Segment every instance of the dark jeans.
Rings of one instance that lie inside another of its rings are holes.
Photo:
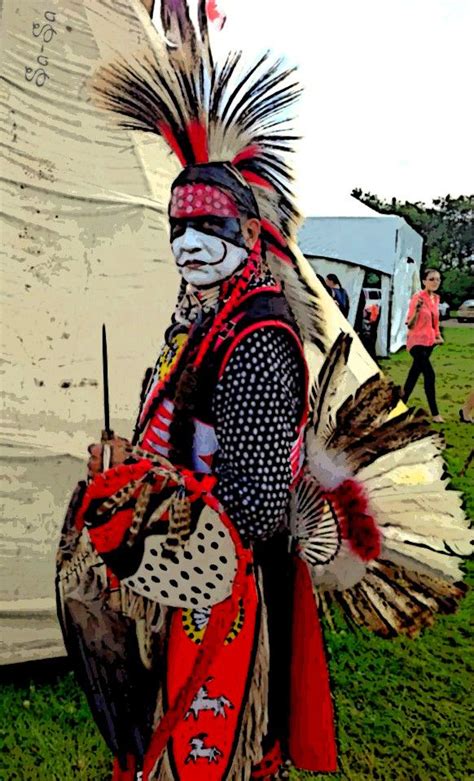
[[[404,401],[408,400],[415,386],[420,374],[423,374],[425,392],[432,415],[436,417],[439,413],[436,401],[435,382],[435,373],[430,361],[430,356],[434,347],[415,345],[410,351],[413,361],[404,388],[403,397]]]

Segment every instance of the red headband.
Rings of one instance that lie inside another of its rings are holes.
[[[217,187],[211,185],[199,184],[189,184],[175,187],[172,193],[170,208],[170,217],[177,218],[191,218],[203,216],[213,216],[239,218],[239,212],[235,201],[225,192]]]

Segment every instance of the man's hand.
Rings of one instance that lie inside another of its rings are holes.
[[[127,439],[119,437],[115,437],[107,441],[111,449],[111,455],[110,466],[116,466],[122,464],[129,456],[131,449],[131,444]],[[88,450],[90,457],[87,466],[89,476],[93,476],[103,471],[103,452],[104,442],[90,444]]]
[[[438,336],[436,336],[434,342],[435,340],[435,344],[443,344],[444,342],[444,340],[442,336],[440,335]]]

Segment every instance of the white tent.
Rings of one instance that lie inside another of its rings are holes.
[[[115,129],[90,103],[87,81],[101,59],[111,60],[115,52],[134,51],[143,39],[155,32],[140,0],[48,0],[47,12],[36,3],[4,0],[1,65],[4,83],[0,99],[5,118],[2,141],[7,153],[1,169],[2,241],[5,263],[2,272],[2,341],[5,418],[0,433],[4,499],[0,533],[0,663],[48,657],[64,653],[54,606],[54,556],[67,501],[77,480],[84,477],[87,444],[98,439],[102,426],[100,330],[103,321],[108,325],[112,424],[117,433],[129,435],[136,413],[140,381],[146,367],[153,363],[174,303],[178,282],[169,249],[166,212],[171,180],[179,170],[162,142]],[[353,387],[340,389],[347,394],[374,372],[374,364],[356,339],[351,361]],[[323,288],[321,294],[330,338],[349,327]]]
[[[356,210],[351,202],[363,206],[352,198],[347,206],[335,206],[339,211],[338,216],[308,216],[299,233],[299,245],[315,271],[322,276],[335,272],[348,293],[350,301],[349,322],[354,325],[366,270],[379,272],[381,280],[381,313],[377,337],[377,354],[383,357],[400,349],[406,342],[406,330],[405,319],[410,297],[419,287],[419,275],[421,263],[423,239],[402,217],[388,215],[381,215],[366,207]]]
[[[2,22],[2,75],[3,143],[7,153],[1,167],[2,239],[5,262],[2,272],[2,343],[5,401],[0,443],[5,481],[0,540],[0,662],[44,657],[64,653],[54,607],[54,559],[62,518],[75,481],[84,477],[87,444],[101,436],[102,412],[100,340],[101,323],[106,322],[109,335],[112,424],[117,431],[129,434],[136,411],[141,377],[146,367],[153,362],[176,295],[177,279],[169,251],[165,217],[171,162],[159,140],[150,143],[112,127],[89,103],[87,81],[101,58],[112,59],[115,52],[136,48],[152,26],[142,4],[125,0],[51,0],[43,9],[36,3],[5,0]]]

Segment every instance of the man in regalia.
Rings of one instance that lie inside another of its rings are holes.
[[[446,492],[435,469],[418,471],[408,487],[433,514],[428,528],[397,503],[398,487],[423,457],[436,466],[443,462],[423,417],[398,408],[399,390],[377,372],[354,392],[348,364],[353,337],[342,332],[328,350],[324,319],[332,304],[295,244],[300,216],[292,193],[289,161],[295,139],[288,113],[300,90],[292,72],[266,56],[246,67],[238,53],[217,64],[210,45],[205,2],[199,2],[198,27],[193,26],[185,0],[162,0],[162,35],[149,26],[147,50],[100,68],[94,86],[96,101],[128,128],[159,134],[183,167],[172,183],[169,210],[170,244],[181,279],[176,306],[156,365],[146,376],[133,440],[116,437],[89,447],[89,482],[79,485],[69,506],[58,555],[58,606],[65,640],[99,727],[115,757],[114,781],[242,781],[277,778],[287,773],[285,762],[316,773],[337,770],[331,697],[317,608],[336,600],[352,620],[386,636],[399,632],[411,634],[432,621],[433,612],[454,610],[463,588],[453,583],[458,563],[445,564],[445,512],[450,522],[450,556],[468,549],[466,525],[453,492]],[[321,371],[309,393],[305,348],[319,351]],[[399,530],[410,525],[407,539]]]
[[[277,772],[282,762],[281,747],[287,755],[288,732],[292,593],[293,574],[289,556],[288,516],[291,486],[297,481],[303,464],[303,436],[307,413],[307,372],[298,328],[279,283],[273,277],[262,253],[260,212],[250,186],[230,163],[189,165],[173,184],[169,209],[171,246],[182,281],[179,299],[160,355],[145,387],[134,440],[142,450],[165,458],[175,465],[190,470],[197,479],[212,475],[213,491],[237,531],[242,544],[252,551],[268,622],[268,726],[262,740],[262,756],[253,771],[264,768],[266,777]],[[104,549],[99,525],[90,530],[96,545],[132,587],[140,586],[144,596],[152,585],[150,563],[143,558],[138,577],[135,560],[131,570],[126,551]],[[230,700],[225,676],[221,681],[211,668],[210,683],[200,682],[203,708],[216,691],[232,710],[238,711],[242,704]],[[112,467],[130,460],[132,448],[125,439],[115,438],[109,442]],[[103,445],[99,443],[90,446],[89,472],[92,477],[102,471]],[[188,619],[198,633],[198,620],[208,615],[199,610],[199,600],[210,596],[194,585],[196,609]],[[215,765],[229,760],[216,737]],[[219,726],[235,730],[223,703]],[[186,732],[198,720],[199,702],[192,708],[193,720],[184,719]],[[189,741],[201,740],[203,752],[212,735],[209,731],[205,740],[191,735]],[[232,641],[238,646],[239,625]],[[250,654],[246,666],[256,664]],[[187,587],[186,579],[175,588]]]

